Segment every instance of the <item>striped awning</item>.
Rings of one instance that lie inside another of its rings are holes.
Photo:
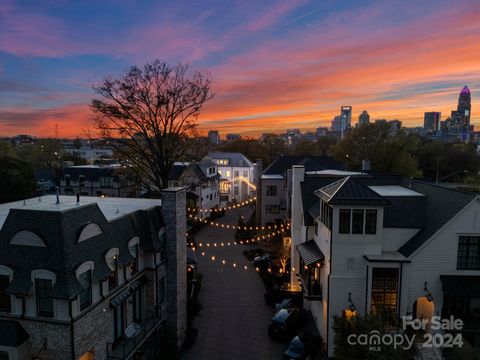
[[[324,255],[317,245],[314,240],[310,240],[306,242],[296,246],[297,250],[304,263],[308,266],[317,262],[322,261],[325,257]]]

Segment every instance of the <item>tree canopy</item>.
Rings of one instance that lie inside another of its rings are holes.
[[[98,97],[92,101],[91,107],[95,115],[95,122],[102,138],[109,141],[119,155],[121,160],[132,168],[152,191],[157,191],[168,186],[168,174],[173,163],[182,157],[185,151],[185,138],[196,135],[197,119],[204,104],[213,97],[209,75],[197,71],[190,73],[188,64],[181,63],[172,66],[158,60],[156,60],[141,67],[133,66],[123,75],[117,78],[107,77],[93,89]]]

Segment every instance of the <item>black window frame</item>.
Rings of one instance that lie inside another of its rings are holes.
[[[53,318],[54,316],[54,304],[52,295],[53,287],[53,281],[50,279],[44,279],[38,278],[40,279],[35,279],[35,286],[36,302],[37,316]],[[42,310],[43,305],[47,305],[50,310]],[[51,286],[44,286],[48,284]]]
[[[278,205],[266,205],[265,208],[265,213],[268,214],[279,214],[280,212],[280,206]]]
[[[377,209],[366,209],[365,214],[365,234],[376,234],[377,228],[377,221],[378,213]]]
[[[89,269],[79,275],[78,279],[83,288],[82,292],[78,295],[79,305],[80,303],[80,309],[81,311],[88,307],[92,304],[92,295],[93,291],[92,290],[93,284],[92,277],[92,273],[91,269]],[[88,284],[85,288],[83,281],[82,283],[82,277],[86,274],[88,274]],[[87,296],[83,299],[81,298],[85,296]]]
[[[338,230],[340,234],[350,234],[351,228],[351,209],[339,209],[339,225]],[[348,214],[346,218],[345,215]]]
[[[396,320],[399,301],[399,268],[390,268],[374,267],[372,270],[372,279],[371,302],[371,312],[380,311],[380,312],[391,311]],[[395,302],[392,304],[393,295],[395,295]],[[375,298],[381,301],[374,301]]]
[[[113,269],[112,270],[110,266],[111,271],[108,276],[107,280],[108,284],[108,290],[110,291],[117,287],[118,285],[118,258],[117,256],[113,256],[110,260],[114,263]]]
[[[138,261],[139,253],[139,246],[138,242],[129,247],[129,250],[133,258],[133,259],[130,264],[130,270],[131,276],[139,271]]]
[[[266,188],[266,196],[277,196],[277,186],[275,185],[267,185]]]
[[[352,209],[352,215],[351,213],[352,219],[352,223],[351,228],[352,234],[363,234],[364,230],[364,209]]]
[[[457,270],[480,270],[480,236],[467,236],[461,235],[458,239],[457,264]]]

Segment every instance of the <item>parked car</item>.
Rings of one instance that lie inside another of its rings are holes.
[[[257,256],[255,257],[253,261],[254,267],[256,267],[264,269],[271,267],[272,263],[272,256],[269,254],[263,254],[265,255]]]
[[[276,308],[276,304],[283,302],[286,299],[292,299],[292,304],[296,307],[301,308],[303,304],[303,294],[301,291],[297,292],[293,292],[288,290],[278,289],[269,289],[264,295],[265,303],[270,306]]]
[[[303,313],[300,309],[296,308],[290,308],[286,309],[281,309],[274,315],[268,328],[268,332],[269,336],[275,339],[282,340],[287,340],[291,338],[295,334],[296,334],[302,323]]]
[[[287,349],[284,354],[283,359],[286,360],[305,360],[312,359],[314,354],[321,346],[322,340],[320,336],[315,336],[311,334],[306,333],[304,334],[300,334],[294,337],[290,342]]]

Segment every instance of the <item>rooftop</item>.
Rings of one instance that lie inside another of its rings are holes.
[[[425,196],[422,194],[414,191],[405,187],[398,185],[386,185],[382,186],[369,186],[369,188],[377,193],[382,196]]]
[[[107,197],[105,198],[80,196],[80,204],[77,204],[75,196],[67,196],[63,195],[59,196],[60,203],[56,204],[56,195],[48,195],[40,197],[32,198],[28,199],[14,202],[2,204],[0,206],[0,230],[3,225],[9,213],[10,209],[31,210],[44,211],[62,212],[88,205],[97,203],[101,211],[107,220],[110,221],[138,210],[146,210],[161,205],[161,199],[120,198]]]

